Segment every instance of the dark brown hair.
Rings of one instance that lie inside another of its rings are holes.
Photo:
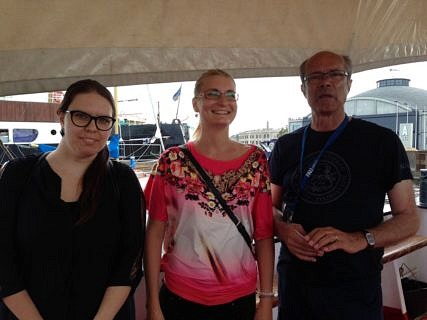
[[[108,148],[106,145],[97,155],[94,160],[87,169],[83,177],[83,181],[82,192],[80,196],[80,217],[76,224],[83,224],[93,217],[99,204],[107,173],[109,154]],[[91,79],[86,79],[75,82],[68,87],[65,93],[64,98],[58,110],[58,111],[63,112],[67,111],[71,103],[78,94],[95,92],[96,93],[108,100],[112,108],[112,115],[115,119],[116,115],[114,99],[112,95],[108,89],[100,83]],[[61,129],[61,134],[64,135],[63,129]]]

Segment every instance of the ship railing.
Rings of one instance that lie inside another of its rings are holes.
[[[161,153],[162,148],[160,144],[154,143],[137,143],[125,141],[119,143],[120,158],[124,159],[128,159],[134,157],[136,161],[157,160]]]

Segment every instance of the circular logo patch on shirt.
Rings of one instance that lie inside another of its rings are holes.
[[[306,187],[302,194],[302,198],[305,202],[313,204],[326,204],[334,201],[338,199],[348,190],[351,180],[351,174],[348,166],[344,159],[335,153],[326,151],[320,160],[314,172],[310,178]],[[303,174],[307,171],[308,166],[312,164],[318,153],[309,156],[304,159],[304,165]]]

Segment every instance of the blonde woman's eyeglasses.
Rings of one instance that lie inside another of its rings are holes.
[[[239,96],[235,91],[231,90],[226,91],[224,92],[217,89],[210,89],[200,93],[197,97],[201,98],[204,97],[205,99],[212,100],[218,100],[223,96],[229,101],[237,101]]]

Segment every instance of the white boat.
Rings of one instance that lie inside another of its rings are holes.
[[[60,131],[60,124],[57,122],[8,122],[0,121],[0,139],[4,145],[13,144],[58,144],[61,138]]]
[[[132,156],[137,161],[157,160],[161,152],[171,146],[179,145],[185,143],[188,139],[188,127],[185,135],[180,121],[169,124],[163,123],[158,124],[126,125],[121,125],[120,131],[121,135],[119,145],[119,159],[129,160]],[[61,139],[60,130],[61,128],[59,122],[22,122],[0,121],[0,164],[12,158],[24,156],[30,154],[48,151],[56,147]]]
[[[36,153],[48,151],[56,147],[61,138],[60,131],[60,124],[57,122],[20,122],[0,121],[0,164],[10,159]]]

